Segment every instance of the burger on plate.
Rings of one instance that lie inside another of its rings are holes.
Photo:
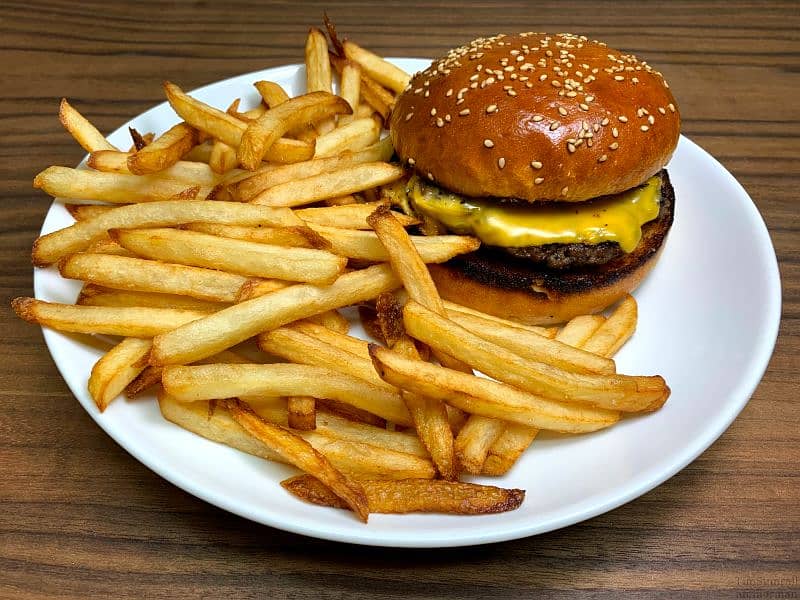
[[[560,323],[576,315],[601,311],[638,286],[655,263],[673,221],[674,195],[665,166],[679,141],[680,117],[674,99],[662,75],[640,59],[579,35],[524,33],[481,38],[451,51],[413,78],[394,106],[389,129],[398,155],[414,172],[406,188],[410,209],[424,221],[424,230],[475,235],[483,242],[480,250],[429,268],[442,297],[492,314],[528,323]]]

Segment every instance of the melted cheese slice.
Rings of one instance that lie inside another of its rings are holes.
[[[661,181],[658,176],[654,176],[643,185],[619,194],[579,203],[555,203],[543,206],[523,206],[498,204],[479,199],[465,198],[425,184],[418,179],[409,181],[409,194],[416,210],[424,215],[441,223],[454,233],[474,235],[487,245],[506,247],[536,246],[554,243],[574,243],[597,244],[603,242],[617,242],[624,252],[631,252],[639,243],[642,233],[642,225],[658,217]]]

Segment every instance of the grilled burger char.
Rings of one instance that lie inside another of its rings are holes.
[[[423,230],[476,235],[483,243],[478,251],[429,268],[443,297],[484,311],[532,323],[560,322],[578,314],[600,311],[636,287],[652,267],[672,223],[675,196],[664,167],[678,143],[680,118],[673,96],[660,73],[638,58],[579,35],[529,33],[481,38],[453,50],[414,77],[393,108],[390,131],[398,155],[415,174],[407,186],[409,208],[423,220]]]

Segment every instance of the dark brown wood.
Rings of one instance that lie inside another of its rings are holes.
[[[0,180],[0,281],[2,285],[0,371],[0,597],[151,598],[197,597],[334,598],[523,598],[543,591],[556,598],[581,590],[596,598],[637,597],[795,598],[800,594],[800,489],[798,485],[800,401],[800,171],[800,13],[796,2],[687,1],[606,3],[564,0],[556,3],[440,1],[342,2],[89,2],[5,0],[0,7]],[[160,81],[168,78],[190,88],[244,72],[300,60],[307,27],[319,24],[326,8],[342,33],[387,56],[430,56],[479,34],[526,29],[581,32],[640,55],[664,71],[682,107],[685,133],[721,160],[747,188],[768,224],[781,265],[784,297],[782,332],[770,368],[746,409],[721,439],[689,467],[652,492],[608,514],[551,534],[485,547],[436,551],[380,550],[319,541],[260,526],[221,511],[177,489],[134,460],[100,430],[74,400],[46,352],[39,329],[16,320],[8,309],[11,297],[31,293],[30,247],[51,200],[30,186],[34,173],[51,164],[74,165],[84,153],[61,129],[56,116],[58,100],[65,95],[107,132],[161,100]]]

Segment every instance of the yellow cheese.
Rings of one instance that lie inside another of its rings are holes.
[[[625,253],[632,251],[641,240],[641,226],[656,218],[659,212],[661,179],[656,175],[641,186],[619,194],[585,202],[571,203],[562,202],[542,206],[534,205],[524,206],[493,203],[485,200],[461,197],[427,185],[416,179],[409,182],[410,194],[416,210],[426,216],[440,222],[455,233],[474,235],[487,245],[506,247],[535,246],[554,243],[574,243],[597,244],[603,242],[617,242]]]

